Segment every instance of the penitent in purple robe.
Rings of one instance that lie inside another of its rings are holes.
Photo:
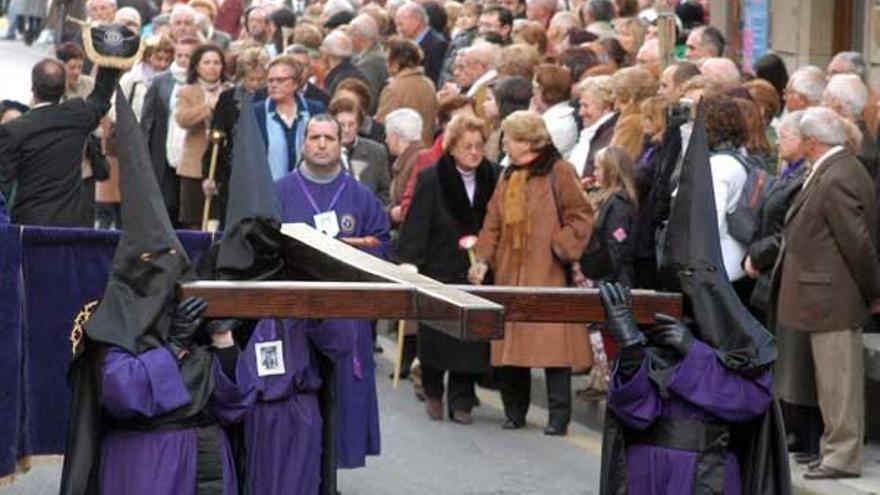
[[[101,458],[101,493],[108,494],[124,493],[128,495],[178,495],[195,494],[198,456],[198,444],[195,428],[147,431],[109,430],[104,439]],[[111,417],[123,420],[139,417],[156,418],[190,403],[190,396],[181,377],[176,359],[164,348],[153,349],[136,356],[118,348],[109,348],[102,367],[102,406]],[[220,456],[223,463],[223,495],[237,495],[235,469],[229,444],[221,428],[216,426],[217,435],[222,451]],[[216,410],[234,405],[216,401]]]
[[[215,360],[215,393],[223,402],[239,404],[238,409],[226,408],[218,414],[221,422],[228,425],[243,419],[245,423],[246,460],[248,493],[270,495],[318,495],[321,480],[322,422],[317,395],[322,379],[312,350],[312,346],[331,356],[342,358],[350,356],[353,345],[352,333],[327,331],[304,320],[286,320],[279,326],[276,320],[263,320],[258,323],[248,343],[239,356],[234,381],[227,377]],[[259,370],[257,349],[260,344],[281,342],[281,351],[284,373],[270,374]]]
[[[355,337],[356,343],[351,355],[344,358],[333,357],[336,365],[337,409],[337,467],[346,469],[364,467],[366,456],[380,454],[380,437],[378,403],[375,381],[375,364],[373,358],[371,322],[362,320],[324,320],[320,327],[335,332],[350,331]],[[375,237],[381,242],[377,248],[365,250],[380,258],[386,258],[390,248],[389,221],[380,201],[371,191],[344,171],[331,181],[323,184],[310,181],[297,171],[275,182],[282,213],[282,223],[306,223],[315,227],[314,215],[333,210],[339,225],[339,237]]]
[[[626,382],[615,371],[609,391],[609,408],[626,429],[646,430],[659,417],[710,422],[743,423],[756,418],[768,408],[772,400],[772,374],[768,371],[753,378],[745,377],[724,367],[710,346],[695,340],[689,353],[677,366],[669,386],[669,399],[662,398],[653,382],[649,380],[647,363],[644,359],[639,371]],[[659,494],[676,495],[691,495],[694,491],[693,482],[697,465],[697,453],[642,444],[627,445],[626,459],[627,491],[629,495]],[[730,451],[726,459],[723,494],[736,495],[741,493],[740,472],[736,456]]]

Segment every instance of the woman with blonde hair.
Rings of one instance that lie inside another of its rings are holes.
[[[481,284],[491,267],[497,285],[562,287],[566,285],[566,273],[579,260],[590,237],[593,212],[582,190],[573,166],[562,158],[553,143],[540,114],[532,111],[516,111],[503,121],[504,144],[510,164],[502,174],[487,208],[487,213],[475,247],[476,262],[469,271],[468,280],[474,284]],[[593,362],[584,326],[573,324],[507,323],[504,340],[492,342],[491,365],[502,367],[501,393],[507,420],[503,425],[504,430],[524,428],[530,401],[530,367],[545,367],[550,421],[544,431],[548,435],[565,435],[571,416],[571,368],[587,368]]]
[[[644,147],[644,136],[642,124],[641,102],[657,93],[657,81],[647,70],[637,67],[629,67],[620,70],[611,76],[610,84],[614,97],[614,105],[619,114],[612,139],[611,145],[620,147],[629,154],[630,158],[634,160],[640,156]]]
[[[631,64],[635,63],[637,53],[645,41],[646,29],[640,20],[636,17],[629,17],[627,18],[621,18],[615,21],[614,26],[617,40],[626,52],[627,56],[627,61]]]
[[[586,77],[577,87],[579,95],[579,114],[582,120],[583,126],[577,141],[570,155],[570,161],[575,167],[579,176],[585,180],[585,184],[589,185],[593,175],[595,156],[599,150],[609,145],[612,139],[617,120],[617,115],[614,111],[612,93],[610,89],[610,75]]]

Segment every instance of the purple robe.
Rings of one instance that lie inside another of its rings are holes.
[[[103,441],[101,460],[101,492],[106,494],[123,493],[130,495],[163,495],[196,494],[198,445],[195,428],[148,431],[109,430]],[[102,370],[102,406],[112,418],[127,419],[142,417],[152,418],[165,414],[190,403],[190,396],[181,377],[176,359],[164,348],[153,349],[136,356],[117,348],[108,348]],[[234,495],[238,493],[232,454],[226,437],[221,428],[215,426],[222,451],[224,495]],[[219,400],[213,408],[220,410],[227,405]]]
[[[303,320],[285,320],[280,329],[274,319],[259,322],[237,362],[235,381],[227,377],[215,360],[215,394],[225,402],[239,404],[238,409],[227,408],[218,416],[223,424],[231,424],[243,419],[245,423],[246,463],[248,470],[246,483],[249,493],[271,495],[315,495],[319,492],[322,448],[322,419],[316,394],[323,382],[310,343],[330,355],[349,355],[353,346],[349,332],[325,332]],[[257,344],[281,340],[284,366],[284,374],[259,376],[257,360]]]
[[[724,367],[710,346],[695,340],[688,354],[677,366],[669,385],[669,399],[662,398],[653,382],[649,379],[647,363],[644,359],[638,372],[626,382],[615,370],[609,392],[609,408],[626,429],[646,430],[659,417],[710,422],[743,423],[756,418],[768,408],[772,400],[772,373],[767,371],[753,378],[745,377]],[[627,494],[632,495],[652,494],[685,495],[692,494],[698,454],[693,452],[640,444],[627,445]],[[724,495],[737,495],[741,493],[740,469],[735,454],[728,451],[724,474]]]
[[[355,346],[346,357],[332,356],[336,365],[337,409],[337,467],[345,469],[364,467],[366,456],[380,454],[380,437],[378,403],[375,381],[375,365],[373,354],[371,322],[362,320],[324,320],[320,327],[326,331],[349,332],[355,337]],[[282,221],[286,223],[306,223],[314,227],[314,215],[330,210],[331,203],[339,221],[340,237],[354,237],[375,236],[380,242],[380,246],[365,251],[384,259],[390,252],[390,226],[387,214],[375,194],[344,171],[328,184],[314,183],[294,172],[275,182],[282,213]],[[316,211],[303,189],[304,184],[320,211]]]

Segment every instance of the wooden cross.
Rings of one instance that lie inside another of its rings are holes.
[[[286,224],[281,228],[287,242],[286,248],[289,259],[298,260],[297,268],[311,281],[241,282],[202,281],[181,284],[182,297],[196,296],[208,301],[206,316],[248,319],[269,318],[324,318],[431,320],[433,327],[459,339],[484,340],[503,338],[505,321],[591,323],[604,321],[604,314],[597,289],[447,285],[422,275],[410,272],[321,233],[305,224]],[[675,317],[682,317],[681,295],[635,289],[633,293],[634,314],[638,323],[652,323],[656,313],[665,313]]]
[[[310,280],[302,281],[235,282],[204,281],[181,284],[181,297],[198,296],[209,302],[204,316],[249,319],[272,318],[316,318],[393,319],[430,321],[432,327],[459,339],[486,340],[503,338],[505,321],[538,322],[574,322],[587,323],[604,321],[604,313],[597,291],[565,288],[445,285],[435,280],[406,270],[323,234],[305,224],[284,224],[286,258],[296,263],[295,270]],[[639,323],[653,323],[655,313],[660,312],[681,317],[681,295],[635,290],[632,295],[635,317]],[[325,418],[321,495],[336,495],[335,444],[334,420]]]

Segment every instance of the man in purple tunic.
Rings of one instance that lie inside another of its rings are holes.
[[[671,286],[682,292],[689,317],[684,323],[665,315],[657,315],[655,327],[642,333],[635,323],[629,290],[617,284],[604,284],[599,288],[606,315],[606,326],[621,350],[610,384],[603,448],[601,494],[737,494],[785,495],[791,492],[784,433],[778,407],[773,399],[771,366],[777,357],[774,339],[740,302],[724,271],[717,224],[705,211],[715,211],[704,119],[700,109],[684,162],[678,191],[671,213],[663,268]]]
[[[315,495],[321,491],[336,494],[332,480],[336,465],[329,464],[324,447],[324,414],[332,416],[332,406],[323,410],[318,395],[325,380],[319,361],[321,355],[340,361],[351,360],[357,334],[349,328],[336,329],[307,320],[262,320],[253,328],[241,322],[227,320],[211,322],[214,345],[221,348],[219,364],[215,365],[215,390],[221,402],[239,404],[238,408],[227,408],[218,415],[226,426],[244,422],[239,443],[237,431],[233,436],[245,493],[266,495]],[[253,114],[243,111],[236,126],[232,173],[226,223],[228,228],[219,244],[213,248],[202,267],[208,277],[225,280],[263,280],[288,278],[297,267],[288,267],[282,249],[279,206],[266,162],[265,148],[260,145]],[[235,345],[236,340],[243,343],[241,352]]]
[[[296,171],[276,181],[276,191],[281,203],[281,218],[283,222],[304,222],[329,235],[357,246],[378,257],[387,257],[390,248],[389,221],[380,201],[372,192],[344,171],[341,166],[341,137],[339,124],[331,117],[325,114],[312,117],[307,126],[301,166]],[[323,330],[339,335],[349,332],[355,336],[356,344],[351,355],[345,358],[334,358],[338,409],[336,425],[336,456],[338,468],[355,468],[365,466],[365,456],[380,454],[380,442],[378,404],[375,382],[375,369],[370,321],[356,320],[325,320],[320,324]]]
[[[122,91],[117,88],[118,138],[129,145],[119,149],[124,229],[113,259],[111,275],[102,300],[80,334],[75,336],[75,356],[70,368],[70,378],[73,388],[71,418],[61,486],[61,494],[121,493],[139,495],[217,494],[232,495],[238,493],[234,466],[226,437],[213,415],[239,405],[214,394],[215,352],[197,344],[205,301],[191,298],[175,305],[174,298],[177,281],[190,277],[189,261],[170,224],[139,127]]]

